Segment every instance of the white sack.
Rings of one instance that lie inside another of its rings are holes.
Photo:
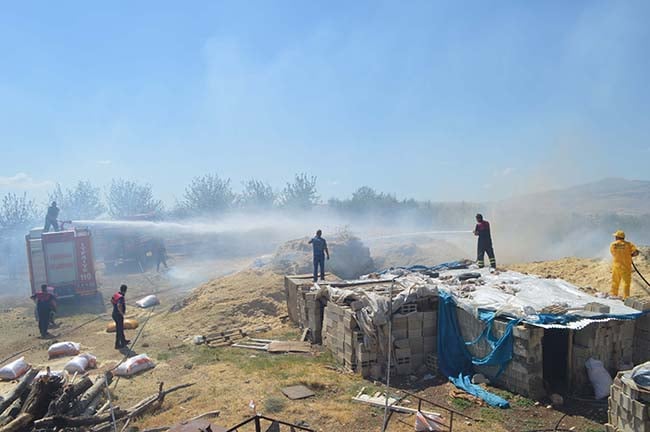
[[[161,304],[160,303],[159,299],[154,295],[149,295],[141,299],[136,302],[136,305],[142,308],[148,308],[157,305]]]
[[[81,374],[85,373],[87,369],[92,369],[96,367],[96,357],[91,354],[86,353],[77,356],[72,359],[65,365],[64,369],[70,374],[76,373]]]
[[[48,350],[48,356],[50,359],[55,357],[68,356],[75,356],[79,354],[80,350],[80,344],[73,342],[68,341],[56,343],[50,346]]]
[[[610,388],[613,382],[611,377],[604,367],[602,361],[591,358],[584,363],[587,369],[588,375],[594,389],[595,399],[599,400],[608,396],[610,392]]]
[[[113,371],[114,375],[119,376],[130,376],[142,371],[150,369],[155,367],[154,362],[145,354],[141,354],[130,358],[126,361],[121,364]]]
[[[32,367],[26,362],[24,357],[21,357],[16,360],[0,368],[0,379],[5,380],[14,380],[20,377],[28,371]]]

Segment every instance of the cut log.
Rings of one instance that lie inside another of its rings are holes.
[[[83,413],[93,401],[94,399],[98,397],[107,385],[110,385],[113,375],[109,371],[102,376],[98,377],[94,383],[81,397],[79,403],[79,408]]]
[[[47,417],[57,415],[61,416],[67,414],[72,414],[72,407],[78,403],[77,397],[89,389],[93,384],[89,377],[85,377],[80,381],[73,385],[68,385],[64,390],[60,397],[51,403],[48,409]]]
[[[167,390],[163,390],[163,383],[161,382],[159,386],[159,390],[157,394],[152,395],[142,400],[132,407],[127,410],[128,414],[124,417],[122,419],[126,418],[127,420],[138,417],[149,410],[159,408],[162,404],[166,395],[175,391],[192,386],[195,383],[188,383],[175,386]],[[112,421],[95,426],[92,430],[94,432],[105,432],[109,431],[113,428]]]
[[[22,413],[12,421],[6,425],[0,428],[0,432],[18,432],[22,430],[32,423],[34,419],[34,415],[27,413]]]
[[[20,413],[22,406],[23,402],[22,398],[19,398],[14,401],[10,407],[6,409],[2,416],[0,416],[0,426],[4,426],[10,422]]]
[[[97,414],[102,414],[97,412],[97,407],[99,404],[103,399],[103,395],[104,394],[100,393],[91,401],[85,409],[82,414],[84,416],[91,416]]]
[[[112,421],[112,415],[110,413],[99,416],[73,417],[63,416],[54,416],[41,419],[34,422],[34,427],[41,429],[46,429],[50,430],[55,427],[60,428],[73,428],[87,426],[91,426],[106,422]],[[128,414],[126,411],[116,408],[113,412],[116,419],[122,418]]]
[[[77,397],[81,395],[85,392],[91,387],[92,387],[92,380],[88,377],[84,377],[82,380],[77,383],[73,385],[73,397]]]
[[[51,375],[47,375],[41,377],[34,382],[22,408],[23,413],[31,414],[34,420],[44,417],[47,413],[50,403],[59,395],[63,385],[60,377]]]
[[[30,369],[21,379],[14,389],[4,396],[2,401],[0,403],[0,414],[4,413],[5,410],[17,399],[23,396],[23,394],[27,391],[29,386],[39,371],[36,369]]]

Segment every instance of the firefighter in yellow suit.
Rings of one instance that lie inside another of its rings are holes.
[[[623,280],[624,286],[624,291],[623,298],[630,297],[630,292],[632,265],[632,257],[637,256],[639,252],[635,245],[625,240],[625,233],[619,230],[614,233],[615,241],[610,244],[610,252],[613,257],[612,272],[612,277],[611,296],[618,296],[620,281]]]

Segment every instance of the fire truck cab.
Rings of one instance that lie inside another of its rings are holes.
[[[98,294],[92,238],[90,230],[86,228],[71,228],[56,232],[50,232],[44,233],[42,227],[31,230],[26,236],[26,243],[32,295],[39,291],[42,283],[55,288],[57,298],[75,298],[96,296]]]

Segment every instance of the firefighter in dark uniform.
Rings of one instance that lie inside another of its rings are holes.
[[[125,300],[125,295],[128,287],[124,284],[120,286],[120,291],[115,293],[112,297],[111,300],[113,307],[112,317],[116,326],[116,334],[115,349],[121,349],[127,346],[131,342],[125,338],[124,331],[124,317],[126,309]]]
[[[488,221],[484,220],[482,214],[476,214],[476,220],[477,224],[474,230],[474,235],[478,236],[477,255],[477,261],[479,268],[484,268],[484,255],[487,253],[490,262],[490,266],[492,269],[496,269],[496,261],[491,238],[490,225]]]
[[[59,209],[56,202],[52,202],[51,206],[48,209],[45,221],[44,232],[48,232],[51,226],[55,231],[59,231],[59,227],[57,219],[59,215]]]
[[[38,317],[38,322],[41,338],[48,338],[52,337],[48,331],[52,311],[56,311],[56,303],[55,298],[52,294],[48,292],[48,288],[46,284],[42,284],[41,287],[41,292],[36,293],[31,297],[36,303],[36,309]]]

